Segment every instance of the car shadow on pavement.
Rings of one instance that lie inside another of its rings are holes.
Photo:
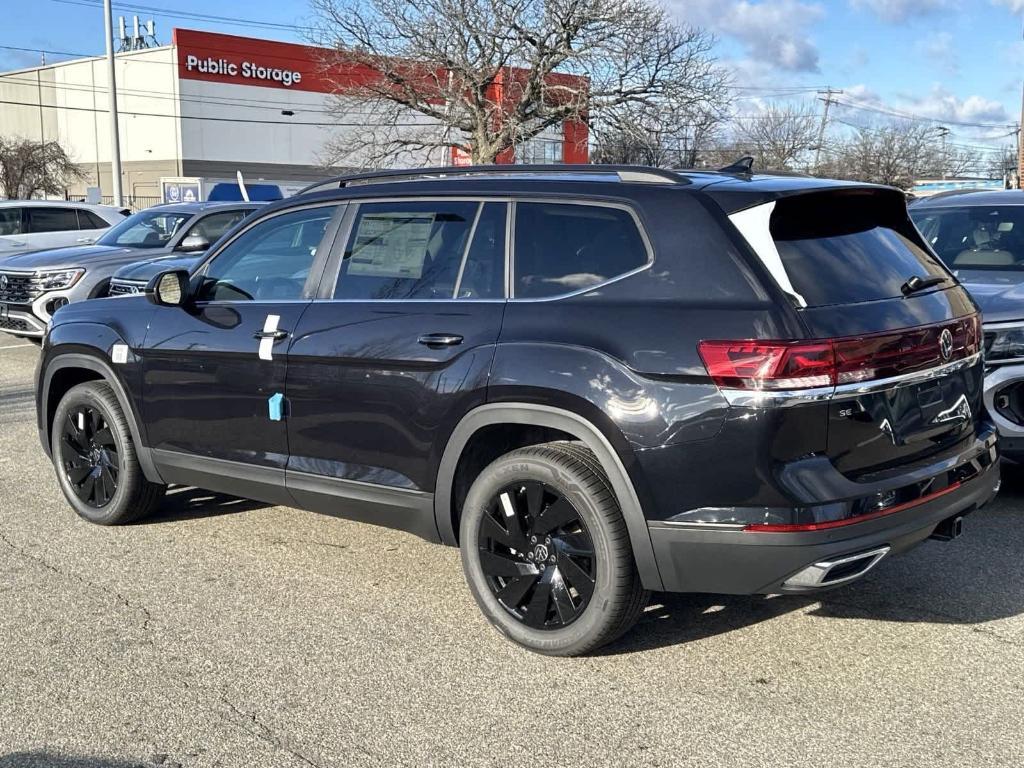
[[[832,619],[851,619],[886,622],[943,624],[975,626],[1024,614],[1024,557],[1024,472],[1008,468],[1004,473],[1004,490],[993,504],[966,518],[964,536],[950,543],[928,541],[908,552],[883,561],[862,581],[815,595],[746,596],[656,593],[638,625],[624,637],[598,652],[603,655],[634,652],[691,642],[737,630],[790,613],[807,609],[808,616]]]
[[[155,764],[139,761],[126,761],[113,759],[82,756],[61,756],[45,751],[21,751],[0,755],[0,768],[141,768]]]
[[[186,486],[172,486],[167,492],[156,513],[133,524],[140,525],[151,525],[232,514],[262,509],[272,505],[260,502]]]

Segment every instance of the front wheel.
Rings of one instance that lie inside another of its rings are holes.
[[[91,522],[104,525],[123,524],[147,515],[156,509],[167,486],[150,482],[145,478],[137,457],[125,416],[111,387],[104,382],[91,381],[73,387],[62,398],[56,410],[51,432],[52,457],[60,486],[67,500],[79,515]]]
[[[622,635],[633,625],[646,606],[648,594],[641,586],[622,514],[606,476],[595,456],[580,443],[558,442],[518,449],[497,459],[478,476],[467,496],[460,525],[460,549],[468,584],[480,608],[497,629],[527,649],[550,655],[571,656],[588,653]]]

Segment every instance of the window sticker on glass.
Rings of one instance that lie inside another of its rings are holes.
[[[435,218],[433,213],[382,212],[364,215],[361,219],[349,261],[348,274],[373,277],[413,278],[418,280],[422,275],[428,246]]]

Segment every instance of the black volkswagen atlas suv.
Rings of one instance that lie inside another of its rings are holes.
[[[63,492],[76,513],[97,524],[120,524],[153,512],[168,485],[179,484],[393,527],[460,549],[467,583],[483,614],[505,635],[529,649],[553,655],[585,654],[626,632],[645,609],[649,592],[808,593],[857,580],[880,562],[929,538],[956,538],[964,516],[988,502],[999,486],[995,430],[984,417],[978,308],[915,230],[899,190],[862,184],[753,174],[740,165],[723,172],[676,172],[629,166],[504,167],[383,172],[332,179],[254,213],[229,232],[194,267],[160,272],[139,296],[72,304],[56,313],[45,338],[38,371],[38,427]]]

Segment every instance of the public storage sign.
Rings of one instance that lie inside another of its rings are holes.
[[[185,69],[191,73],[193,70],[207,74],[215,74],[246,79],[277,82],[289,87],[302,81],[302,73],[296,70],[283,69],[275,67],[266,67],[250,61],[243,61],[239,63],[223,58],[204,57],[200,58],[192,54],[185,54]]]
[[[175,29],[173,34],[179,78],[183,80],[213,82],[238,86],[279,88],[297,91],[331,93],[348,84],[355,84],[365,80],[370,74],[358,68],[341,68],[324,61],[328,50],[305,45],[257,39],[186,29]]]

